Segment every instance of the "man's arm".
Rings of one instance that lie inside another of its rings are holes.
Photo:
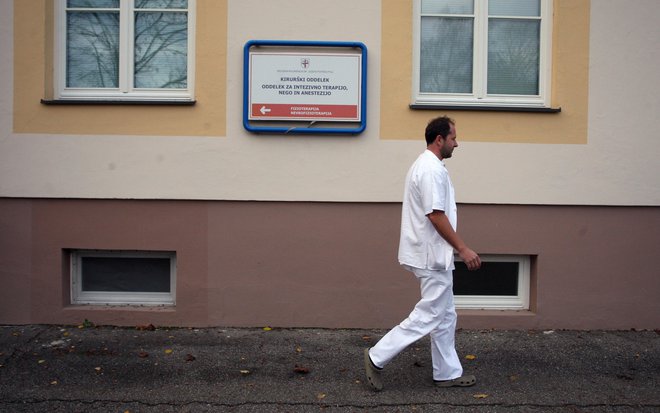
[[[435,210],[427,215],[437,232],[456,250],[463,261],[467,266],[469,270],[475,270],[481,267],[481,261],[479,256],[465,244],[454,230],[443,211]]]

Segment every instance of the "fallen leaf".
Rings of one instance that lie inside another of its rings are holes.
[[[465,359],[470,360],[475,360],[477,357],[474,355],[467,355],[466,354]]]
[[[317,394],[317,399],[320,400],[324,399],[326,396],[326,394],[324,393],[321,393]]]
[[[196,357],[191,354],[187,354],[185,360],[187,362],[191,362],[197,359],[196,358]]]
[[[297,347],[296,348],[296,352],[300,353],[302,352],[302,348],[299,346]]]
[[[49,383],[52,385],[57,385],[58,383],[58,381],[56,380],[52,381]]]
[[[141,325],[136,327],[137,330],[144,331],[155,331],[156,329],[154,325],[153,324],[149,324],[147,325]]]
[[[513,382],[517,381],[519,380],[519,376],[517,375],[511,375],[509,378],[510,381]]]
[[[366,341],[370,341],[371,340],[371,336],[365,335],[363,337],[362,335],[362,340]]]
[[[38,364],[42,364],[46,362],[46,360],[41,359],[43,360],[38,360]]]
[[[262,329],[265,331],[271,331],[272,329],[271,327],[267,326]]]
[[[309,373],[309,369],[303,366],[295,365],[294,370],[295,373],[303,374],[307,374]]]
[[[142,358],[146,358],[149,357],[149,353],[142,351],[138,353],[138,357]]]
[[[95,369],[97,372],[101,372],[102,370],[102,368],[100,367],[95,367]]]
[[[473,397],[477,399],[483,399],[488,397],[488,395],[486,394],[481,393],[479,394],[474,394]]]
[[[170,354],[174,351],[170,349],[166,349],[165,351],[164,349],[164,353],[166,354]]]

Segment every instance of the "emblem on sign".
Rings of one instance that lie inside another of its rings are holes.
[[[310,64],[310,60],[307,58],[301,58],[301,66],[306,69],[307,68],[308,68]]]

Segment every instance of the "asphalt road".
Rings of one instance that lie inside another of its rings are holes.
[[[436,412],[660,412],[660,334],[654,331],[458,331],[457,346],[466,372],[478,376],[475,387],[443,389],[432,386],[430,346],[428,339],[421,340],[398,356],[383,372],[385,390],[376,394],[365,385],[362,361],[362,349],[373,344],[386,331],[376,330],[270,329],[206,328],[202,329],[132,328],[33,325],[29,326],[0,326],[0,412],[249,412]]]

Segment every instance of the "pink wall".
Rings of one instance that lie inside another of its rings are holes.
[[[396,263],[400,204],[392,204],[89,200],[46,200],[0,199],[0,324],[44,323],[77,324],[86,318],[98,324],[197,326],[367,327],[389,328],[408,315],[418,296],[418,283]],[[651,260],[660,248],[660,208],[459,205],[459,229],[468,243],[482,254],[527,254],[535,257],[532,278],[532,307],[530,311],[460,311],[459,326],[464,328],[535,329],[555,328],[588,329],[660,328],[660,277]],[[177,252],[177,304],[175,308],[69,306],[67,249],[167,250]]]

